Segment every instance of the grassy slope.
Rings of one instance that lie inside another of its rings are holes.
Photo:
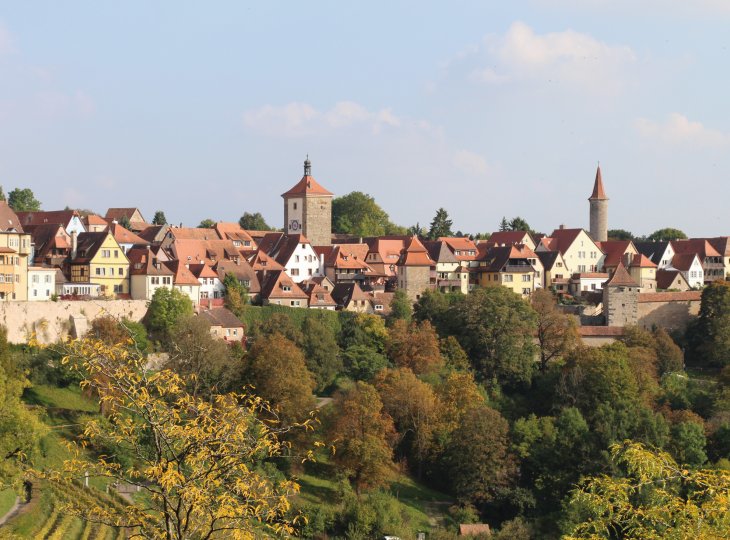
[[[14,505],[16,498],[16,493],[12,488],[8,488],[0,491],[0,516],[4,516],[12,507]]]

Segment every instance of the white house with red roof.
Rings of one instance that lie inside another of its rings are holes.
[[[259,243],[259,249],[275,260],[285,271],[288,276],[296,283],[315,277],[323,275],[323,262],[312,246],[309,240],[302,234],[291,234],[277,233],[268,233]]]
[[[569,274],[592,272],[600,272],[603,268],[604,254],[599,246],[584,229],[569,229],[561,227],[555,230],[550,236],[542,238],[535,251],[560,251]]]

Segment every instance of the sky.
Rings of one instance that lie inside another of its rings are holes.
[[[162,209],[170,222],[194,226],[204,218],[234,222],[245,212],[261,212],[272,226],[283,227],[283,194],[302,177],[302,162],[309,154],[315,179],[338,196],[357,190],[371,194],[397,224],[428,226],[439,206],[448,210],[456,229],[471,233],[495,231],[503,217],[523,216],[534,229],[548,233],[560,225],[588,228],[588,201],[599,161],[609,199],[609,228],[623,228],[641,236],[663,227],[677,227],[692,236],[729,235],[730,164],[730,2],[722,0],[607,0],[291,2],[72,1],[0,2],[0,183],[6,191],[30,186],[45,209],[88,208],[103,214],[108,207],[138,206],[147,220]]]

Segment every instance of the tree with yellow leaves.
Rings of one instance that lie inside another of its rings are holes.
[[[622,477],[602,476],[586,478],[574,492],[570,501],[568,531],[563,540],[619,538],[686,540],[684,539],[725,539],[730,537],[730,472],[723,470],[692,470],[681,467],[665,452],[651,450],[639,443],[627,441],[611,446],[612,460],[626,472]]]
[[[65,360],[85,375],[82,385],[93,388],[109,414],[108,423],[91,420],[85,426],[80,444],[94,448],[113,448],[132,457],[133,466],[124,469],[112,454],[90,459],[77,446],[74,459],[65,461],[62,470],[41,473],[45,478],[68,484],[88,474],[135,486],[145,494],[145,504],[106,506],[70,501],[66,510],[88,520],[126,529],[129,536],[164,540],[229,538],[250,539],[273,535],[287,535],[292,533],[299,518],[291,516],[289,499],[299,488],[291,481],[275,481],[258,466],[262,460],[281,456],[285,445],[278,438],[280,430],[261,420],[262,414],[269,419],[273,413],[265,401],[250,395],[230,393],[202,400],[187,393],[188,381],[168,369],[151,373],[144,370],[144,359],[122,344],[111,346],[95,340],[76,340],[64,345]]]

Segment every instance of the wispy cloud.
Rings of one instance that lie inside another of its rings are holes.
[[[489,172],[489,166],[485,158],[480,155],[470,151],[461,149],[455,152],[453,158],[453,165],[458,169],[468,174],[480,176],[486,176]]]
[[[401,126],[401,120],[393,114],[390,108],[385,108],[375,111],[370,111],[362,105],[352,101],[339,101],[329,110],[319,110],[307,103],[293,102],[281,106],[267,105],[244,112],[243,116],[244,126],[268,135],[291,137],[298,137],[328,132],[353,126],[364,126],[374,134],[378,134],[385,128],[396,128]]]
[[[690,145],[709,148],[718,148],[730,146],[730,134],[704,126],[701,122],[691,120],[679,113],[674,112],[663,122],[655,122],[645,118],[636,119],[635,127],[639,134],[645,138],[673,145]]]

